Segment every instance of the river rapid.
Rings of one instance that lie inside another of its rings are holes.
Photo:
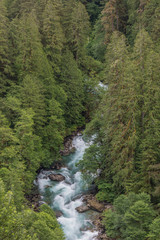
[[[38,176],[38,180],[37,182],[39,190],[42,200],[51,206],[54,211],[58,211],[61,215],[58,219],[58,221],[62,227],[66,237],[66,240],[94,240],[98,234],[98,232],[94,230],[94,227],[91,220],[95,213],[91,210],[85,213],[78,213],[75,208],[81,206],[83,203],[82,198],[83,200],[83,194],[87,193],[88,189],[83,180],[81,174],[76,165],[82,158],[86,148],[90,145],[84,141],[81,135],[76,135],[73,140],[73,145],[76,149],[75,153],[73,153],[66,157],[64,157],[65,166],[59,170],[50,171],[46,171],[42,170]],[[47,177],[52,173],[58,173],[62,174],[65,178],[65,180],[61,182],[52,181]]]

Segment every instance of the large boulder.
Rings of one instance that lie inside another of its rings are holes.
[[[83,205],[76,208],[76,210],[80,213],[82,213],[88,211],[90,209],[87,205]]]
[[[63,175],[59,174],[50,174],[49,176],[50,180],[55,181],[61,181],[65,180],[65,177]]]
[[[58,218],[62,216],[64,214],[60,211],[55,211],[56,218]]]
[[[65,167],[64,163],[60,162],[58,162],[54,163],[51,167],[52,169],[59,170],[63,167]]]
[[[89,200],[87,201],[89,208],[90,208],[99,212],[103,212],[103,211],[105,208],[104,204],[100,203],[95,199],[91,199],[93,200]]]

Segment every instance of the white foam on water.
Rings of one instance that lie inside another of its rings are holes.
[[[45,174],[41,173],[40,173],[38,177],[37,183],[39,188],[40,193],[43,194],[47,185],[48,187],[50,184],[50,180]]]
[[[98,234],[98,232],[96,231],[92,232],[90,231],[89,231],[82,232],[85,234],[81,235],[83,236],[78,239],[75,240],[92,240],[96,239],[96,238]]]
[[[85,150],[90,144],[85,143],[82,138],[82,136],[76,136],[73,140],[73,145],[76,149],[76,153],[72,154],[70,162],[68,164],[69,168],[62,168],[57,172],[65,176],[65,181],[59,182],[51,181],[47,176],[52,172],[56,173],[56,171],[43,171],[39,174],[37,183],[39,187],[40,192],[44,197],[46,189],[46,186],[51,186],[48,190],[51,194],[52,201],[51,206],[53,209],[61,211],[63,215],[57,219],[62,227],[66,237],[66,240],[94,240],[98,233],[99,232],[93,231],[88,230],[83,232],[82,229],[85,229],[90,221],[86,219],[85,215],[76,211],[76,207],[82,206],[83,202],[81,198],[74,200],[75,198],[83,192],[83,179],[81,178],[81,174],[78,170],[75,174],[76,169],[75,165],[78,161],[82,159]],[[44,199],[45,202],[45,196]]]

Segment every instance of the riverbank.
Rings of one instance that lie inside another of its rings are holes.
[[[102,224],[102,213],[105,208],[109,208],[111,206],[104,204],[98,202],[95,197],[96,191],[92,189],[84,189],[83,183],[81,179],[81,174],[75,166],[75,163],[81,159],[86,148],[87,144],[83,141],[81,132],[76,132],[76,134],[70,136],[65,139],[64,148],[63,152],[61,152],[63,160],[56,162],[52,165],[50,169],[41,170],[36,180],[35,179],[35,184],[39,192],[35,191],[35,194],[31,194],[30,199],[31,202],[35,211],[38,211],[38,208],[41,204],[46,203],[52,207],[55,212],[58,220],[67,233],[67,224],[69,228],[70,222],[67,220],[71,217],[65,217],[67,212],[70,206],[73,213],[72,220],[79,222],[79,229],[75,226],[78,232],[78,236],[74,235],[67,239],[71,240],[72,239],[77,240],[81,238],[74,238],[83,235],[87,238],[83,238],[81,239],[89,240],[96,239],[100,240],[104,240],[108,239],[105,234],[104,228]],[[80,209],[82,205],[87,207],[86,211],[78,211],[78,207]],[[60,205],[62,206],[57,206],[56,200]],[[55,191],[58,195],[56,196]],[[86,236],[85,232],[88,234]],[[87,222],[87,224],[83,223]]]

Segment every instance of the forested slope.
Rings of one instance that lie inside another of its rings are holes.
[[[88,36],[90,32],[90,26],[89,17],[85,7],[82,3],[74,0],[65,1],[55,0],[33,0],[29,1],[17,0],[0,0],[0,176],[1,180],[0,195],[0,207],[1,211],[0,218],[0,239],[55,239],[59,240],[64,238],[62,231],[52,211],[46,206],[42,206],[39,213],[35,213],[27,208],[27,201],[24,196],[30,193],[36,175],[36,171],[41,167],[48,167],[55,161],[60,160],[60,151],[63,147],[64,138],[79,127],[83,126],[85,122],[85,118],[94,104],[93,97],[89,96],[90,88],[89,83],[90,75],[94,78],[95,73],[100,71],[100,64],[91,57],[88,57],[85,47],[88,41]]]
[[[114,212],[110,211],[105,213],[104,222],[108,236],[118,239],[160,239],[160,231],[158,230],[160,221],[159,214],[160,188],[160,79],[160,44],[159,40],[160,20],[160,2],[155,0],[142,1],[134,0],[111,0],[106,2],[94,26],[88,49],[89,54],[103,63],[103,70],[101,73],[101,79],[104,84],[108,85],[108,89],[104,95],[99,105],[98,110],[91,122],[88,125],[86,132],[89,136],[95,133],[94,143],[86,152],[83,161],[80,162],[80,167],[85,174],[92,176],[99,170],[95,180],[98,190],[97,198],[102,201],[114,202]],[[150,206],[151,202],[154,206],[154,209]]]
[[[84,158],[79,165],[83,173],[92,181],[93,172],[98,175],[94,180],[98,190],[97,197],[100,201],[114,202],[115,211],[105,213],[104,221],[108,236],[118,239],[137,240],[151,239],[156,240],[160,239],[159,229],[160,225],[159,211],[160,189],[160,90],[160,4],[159,0],[80,0],[0,0],[0,176],[1,180],[0,189],[0,204],[1,214],[0,239],[64,239],[62,231],[57,223],[54,215],[47,206],[42,206],[40,212],[36,213],[28,209],[24,194],[29,194],[38,169],[42,167],[48,167],[56,160],[60,159],[60,150],[63,146],[64,137],[68,135],[78,127],[83,126],[87,120],[86,136],[94,136],[93,145],[87,149]],[[109,87],[100,93],[97,86],[98,80]]]

